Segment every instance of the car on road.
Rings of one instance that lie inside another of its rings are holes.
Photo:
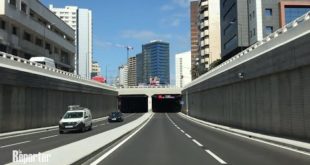
[[[90,110],[86,108],[78,106],[79,105],[72,105],[74,106],[69,106],[69,109],[64,115],[59,122],[59,133],[61,134],[65,132],[66,131],[79,131],[83,132],[87,130],[91,130],[92,128],[92,115]]]
[[[113,112],[109,115],[108,120],[110,122],[122,122],[124,120],[123,117],[122,113],[120,112]]]

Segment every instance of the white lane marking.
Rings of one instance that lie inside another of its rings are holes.
[[[137,113],[132,113],[134,114],[131,114],[127,116],[123,117],[126,118],[127,118],[136,114]]]
[[[228,164],[226,162],[216,155],[211,151],[209,150],[204,150],[219,162],[219,163],[224,164]]]
[[[185,135],[189,138],[192,138],[190,135],[186,133]]]
[[[58,136],[59,135],[51,135],[53,136],[49,136],[40,138],[41,140],[50,138]]]
[[[262,143],[270,145],[287,150],[294,152],[300,153],[305,155],[310,156],[310,153],[303,151],[302,151],[292,148],[273,143],[258,139],[252,138],[254,137],[250,138],[247,136],[232,132],[229,132],[229,131],[218,128],[216,128],[212,126],[207,125],[190,118],[186,116],[186,117],[179,114],[177,115],[181,116],[184,119],[189,121],[200,125],[206,127],[229,134],[237,136],[251,140]],[[196,120],[198,120],[197,118]]]
[[[99,126],[97,125],[95,126],[92,127],[95,128]]]
[[[185,131],[181,129],[180,131],[183,133],[185,133]]]
[[[199,147],[203,147],[203,145],[196,140],[194,139],[191,140],[199,146]]]
[[[106,124],[101,124],[99,125],[104,126]]]
[[[119,143],[111,149],[96,160],[89,165],[97,165],[99,163],[112,153],[116,150],[122,145],[126,142],[141,130],[152,118],[154,114],[152,114],[148,120],[139,128],[129,136],[125,139]]]
[[[6,139],[10,138],[23,136],[28,135],[34,134],[47,132],[52,131],[58,130],[58,128],[53,129],[45,130],[33,132],[20,134],[9,136],[7,136],[0,138],[0,140]]]
[[[0,148],[4,148],[17,145],[27,143],[31,141],[24,141],[22,142],[16,143],[2,146]]]

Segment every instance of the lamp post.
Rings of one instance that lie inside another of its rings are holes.
[[[243,51],[243,33],[242,35],[243,29],[242,27],[243,25],[239,23],[235,20],[233,21],[232,21],[228,24],[234,25],[232,24],[237,24],[238,28],[238,31],[240,26],[240,32],[241,30],[240,34],[241,40],[241,51]]]

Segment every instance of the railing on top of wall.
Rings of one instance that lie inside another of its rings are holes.
[[[186,86],[183,88],[185,89],[192,86],[197,84],[207,79],[216,75],[229,67],[228,64],[232,63],[232,62],[237,60],[241,57],[248,54],[250,52],[265,44],[283,34],[293,29],[303,22],[309,21],[310,17],[310,12],[307,12],[307,13],[277,30],[271,34],[265,37],[262,41],[258,41],[258,42],[252,45],[246,49],[227,60],[221,64],[217,66],[201,76],[196,79]],[[241,60],[238,61],[242,62]]]
[[[134,86],[122,87],[118,87],[118,89],[130,89],[145,88],[166,88],[176,89],[180,88],[175,86],[169,85],[163,85],[157,86],[153,86],[149,85],[151,86]]]
[[[10,54],[3,52],[0,51],[0,58],[3,58],[7,59],[21,63],[27,64],[34,67],[39,68],[53,72],[59,74],[66,76],[69,78],[74,78],[78,80],[83,80],[89,83],[95,84],[100,86],[112,89],[116,89],[115,88],[109,85],[97,82],[93,80],[68,72],[52,67],[47,66],[36,62],[30,61],[26,59]]]

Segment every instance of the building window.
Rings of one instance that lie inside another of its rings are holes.
[[[266,26],[265,29],[266,34],[268,35],[272,33],[273,33],[273,27],[271,26]]]
[[[15,7],[16,7],[16,0],[9,0],[9,4],[10,4]]]
[[[31,34],[27,32],[24,32],[23,39],[28,41],[31,42]]]
[[[4,20],[0,20],[0,28],[4,30],[6,29],[6,22]]]
[[[36,38],[35,44],[41,47],[43,46],[43,40],[39,38]]]
[[[308,6],[304,6],[306,7],[286,7],[285,10],[285,20],[286,24],[291,22],[298,18],[299,17],[310,11],[310,7]]]
[[[256,36],[256,28],[254,28],[253,31],[253,36]]]
[[[27,4],[23,2],[21,2],[21,11],[24,11],[22,12],[27,13]]]
[[[237,44],[238,40],[236,35],[233,36],[235,37],[233,37],[228,41],[224,44],[224,49],[228,49],[231,48],[235,46],[237,46]]]
[[[54,54],[59,54],[59,49],[58,48],[54,46]]]
[[[16,26],[12,26],[12,33],[13,35],[17,35],[17,27]]]
[[[265,16],[272,16],[272,9],[270,8],[266,8],[265,11]]]

